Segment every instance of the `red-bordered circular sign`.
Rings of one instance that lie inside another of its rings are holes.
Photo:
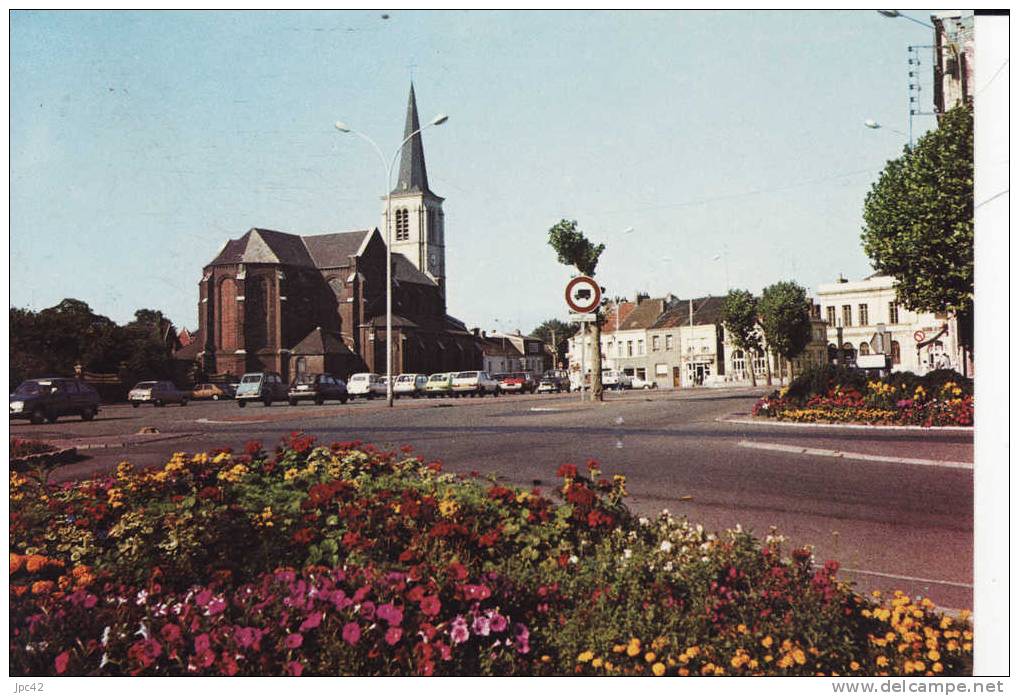
[[[918,343],[923,341],[925,337],[925,332],[921,330],[917,330],[913,336],[915,341]]]
[[[601,304],[601,288],[593,279],[587,276],[579,276],[570,280],[566,287],[565,298],[568,306],[575,312],[583,314],[594,312]]]

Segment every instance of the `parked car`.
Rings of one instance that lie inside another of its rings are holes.
[[[186,406],[190,398],[190,392],[178,390],[172,382],[162,381],[144,381],[137,384],[129,391],[128,400],[135,409],[143,404],[150,403],[157,407],[161,407],[173,402],[182,406]]]
[[[464,371],[456,374],[452,381],[452,391],[455,396],[466,395],[482,397],[489,393],[498,396],[501,392],[499,385],[486,371]]]
[[[632,377],[631,386],[634,389],[657,389],[657,383],[653,380],[647,380],[638,376]]]
[[[517,372],[515,373],[506,373],[494,376],[499,384],[501,391],[507,393],[532,393],[536,390],[537,386],[533,377],[529,372]]]
[[[261,401],[265,407],[271,406],[274,401],[288,401],[288,387],[277,372],[254,372],[244,374],[236,391],[235,398],[239,407],[244,408],[249,401]]]
[[[377,395],[381,385],[381,394],[385,394],[385,388],[382,384],[382,379],[377,373],[358,373],[351,376],[347,382],[348,395],[352,398],[360,397],[370,399]]]
[[[425,391],[428,398],[433,398],[441,396],[452,396],[452,382],[454,373],[436,373],[429,376]]]
[[[602,369],[602,387],[605,389],[613,389],[620,390],[632,388],[632,377],[618,370],[606,369]]]
[[[37,425],[46,421],[53,423],[61,416],[78,415],[85,421],[91,421],[100,410],[100,400],[97,391],[91,386],[80,380],[68,378],[39,378],[22,382],[10,397],[9,406],[11,419],[26,419]]]
[[[317,405],[321,405],[327,400],[337,400],[344,404],[348,401],[349,397],[346,384],[343,380],[327,373],[319,374],[301,375],[290,388],[288,394],[288,401],[291,406],[295,406],[301,400],[313,400]]]
[[[537,392],[554,392],[571,391],[571,386],[570,376],[565,370],[557,369],[546,370],[538,383]]]
[[[410,396],[417,398],[425,394],[425,388],[428,382],[428,376],[423,374],[407,373],[398,376],[395,381],[393,389],[394,393],[394,398],[399,398],[399,396]]]
[[[209,399],[213,400],[230,399],[234,398],[235,391],[235,387],[228,384],[219,384],[206,383],[202,384],[196,384],[191,391],[191,398],[194,400],[204,400]]]

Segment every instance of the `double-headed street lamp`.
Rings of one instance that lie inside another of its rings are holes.
[[[342,133],[352,133],[367,141],[377,153],[385,171],[387,197],[386,220],[386,365],[387,387],[387,407],[393,407],[394,400],[392,365],[393,350],[392,337],[392,290],[391,227],[392,171],[397,159],[404,147],[409,141],[428,127],[441,125],[449,119],[446,114],[438,114],[429,123],[406,136],[394,153],[392,159],[387,161],[378,145],[367,135],[350,127],[342,121],[335,122],[335,128]]]

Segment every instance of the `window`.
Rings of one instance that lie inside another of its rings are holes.
[[[404,208],[396,210],[395,219],[395,241],[404,241],[409,239],[409,211]]]
[[[827,314],[827,322],[829,327],[835,327],[836,323],[836,310],[835,306],[829,306],[826,308]]]
[[[896,365],[901,363],[901,351],[899,342],[893,340],[891,343],[892,364],[896,364]]]
[[[732,363],[733,371],[736,377],[741,379],[746,376],[746,360],[743,351],[737,349],[732,352]]]
[[[820,320],[821,318],[821,306],[816,304],[812,304],[811,311],[811,315],[813,319]]]
[[[671,350],[673,345],[673,337],[670,333],[665,336],[665,350]]]
[[[657,335],[652,336],[652,351],[658,351],[660,348],[660,337]]]
[[[870,345],[866,342],[862,342],[859,347],[859,355],[870,355]]]
[[[859,318],[859,323],[861,326],[865,326],[869,324],[868,315],[868,304],[861,304],[858,306]]]
[[[617,355],[618,357],[622,357],[623,353],[623,342],[619,341],[617,345]]]
[[[656,376],[666,376],[669,374],[668,365],[664,363],[657,363],[655,366],[655,372]]]
[[[851,305],[842,305],[842,322],[844,327],[852,327],[852,316]]]
[[[644,345],[644,340],[642,339],[638,339],[637,341],[637,345],[638,355],[643,355],[645,354]]]
[[[627,356],[633,356],[633,341],[631,340],[632,341],[627,341]]]
[[[899,323],[899,307],[897,302],[893,301],[888,303],[888,308],[889,324],[895,324]]]

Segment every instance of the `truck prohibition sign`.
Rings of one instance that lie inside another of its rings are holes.
[[[587,276],[579,276],[570,280],[566,287],[565,296],[567,304],[571,310],[577,313],[584,314],[594,311],[601,305],[601,288],[593,279]]]

